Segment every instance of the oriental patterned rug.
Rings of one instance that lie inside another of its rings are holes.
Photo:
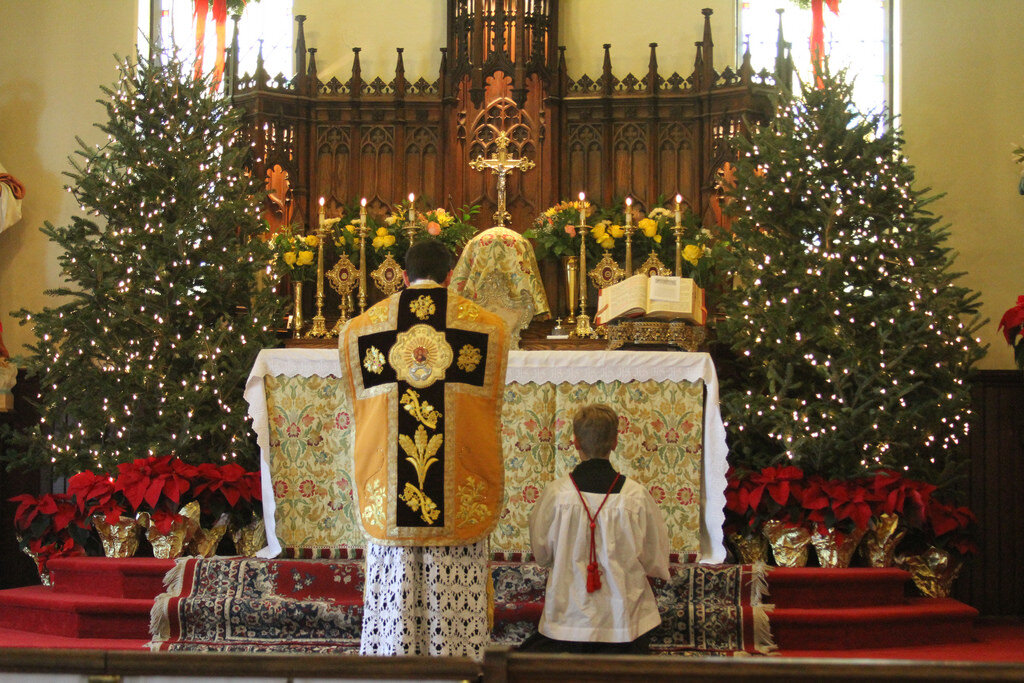
[[[272,560],[249,558],[180,559],[165,580],[167,591],[156,599],[151,615],[152,650],[195,651],[357,653],[361,628],[363,569],[362,559],[326,560]],[[653,582],[663,622],[653,636],[652,649],[659,654],[709,654],[766,653],[774,649],[768,626],[768,605],[761,604],[766,585],[763,566],[672,564],[670,580]],[[493,642],[516,645],[535,629],[543,607],[546,570],[531,562],[529,556],[501,557],[491,562],[495,598]]]

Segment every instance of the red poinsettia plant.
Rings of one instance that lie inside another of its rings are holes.
[[[174,522],[182,519],[178,511],[185,502],[184,495],[190,489],[191,481],[196,475],[196,467],[186,463],[172,455],[167,455],[139,459],[118,465],[118,474],[114,484],[114,491],[123,495],[132,511],[149,513],[151,522],[161,534],[169,533]]]
[[[207,525],[218,520],[222,515],[227,514],[233,523],[240,526],[247,524],[257,515],[261,500],[261,490],[260,473],[247,471],[239,465],[232,463],[221,465],[210,463],[204,463],[197,466],[192,494],[200,504],[203,525]]]
[[[975,538],[977,533],[977,519],[969,508],[942,501],[932,498],[926,507],[924,524],[915,535],[917,543],[923,550],[929,546],[962,556],[975,554],[978,550]]]
[[[848,534],[858,530],[866,530],[870,523],[873,513],[870,491],[863,480],[828,480],[818,475],[814,475],[808,478],[802,502],[804,508],[808,511],[807,520],[811,530],[823,534],[830,532]]]
[[[727,533],[736,533],[747,536],[757,534],[766,521],[775,521],[798,526],[804,523],[805,511],[803,503],[805,485],[803,470],[794,466],[766,467],[759,471],[744,470],[739,468],[730,468],[727,474],[725,517],[725,529]]]
[[[23,494],[9,499],[18,504],[14,518],[15,529],[22,549],[37,558],[41,570],[45,571],[46,562],[54,557],[84,554],[83,549],[89,534],[89,524],[78,513],[77,505],[73,497],[67,494],[48,493],[38,496]]]
[[[119,518],[129,512],[129,506],[123,494],[115,490],[114,480],[108,476],[97,475],[91,471],[83,471],[71,477],[68,482],[67,494],[75,500],[79,514],[83,519],[88,520],[95,514],[102,515],[108,524],[115,524]]]
[[[997,329],[1002,330],[1007,342],[1014,350],[1015,361],[1019,368],[1024,370],[1024,294],[1017,298],[1017,304],[1005,312],[1001,319]]]

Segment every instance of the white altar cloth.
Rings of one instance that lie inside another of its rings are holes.
[[[723,531],[727,462],[726,435],[720,411],[717,374],[709,354],[668,351],[510,351],[505,382],[512,383],[627,381],[705,381],[706,403],[704,407],[704,459],[702,497],[701,561],[709,563],[722,563],[726,559]],[[276,535],[274,500],[270,470],[270,435],[264,379],[267,375],[342,377],[337,349],[300,349],[264,349],[257,357],[246,384],[245,395],[260,451],[263,508],[268,544],[258,555],[262,557],[275,557],[282,551]]]

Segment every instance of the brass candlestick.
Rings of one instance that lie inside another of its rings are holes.
[[[358,296],[359,310],[361,314],[365,312],[367,301],[367,274],[365,245],[368,232],[366,224],[366,198],[361,199],[360,214],[360,222],[358,230],[359,246],[359,273]]]
[[[675,244],[675,268],[674,275],[681,276],[682,251],[681,246],[681,239],[683,232],[683,227],[681,223],[681,195],[677,194],[675,198],[675,213],[674,211],[675,224],[673,228],[673,233],[676,239]]]
[[[324,241],[326,233],[326,227],[323,221],[323,214],[321,208],[321,221],[316,233],[318,237],[317,276],[316,282],[317,286],[316,302],[317,312],[312,321],[312,325],[305,337],[310,338],[323,338],[331,336],[325,325],[325,318],[323,314],[324,292],[324,280],[325,276],[324,265]]]
[[[627,197],[625,203],[626,203],[625,214],[625,224],[623,230],[626,237],[625,262],[625,276],[628,277],[633,274],[632,263],[632,235],[635,229],[632,223],[632,199]]]
[[[589,317],[586,312],[587,292],[587,277],[579,277],[580,285],[580,311],[576,321],[576,328],[573,336],[579,338],[597,338],[598,336],[591,326]],[[585,237],[587,226],[584,224],[578,227],[581,239],[580,246],[579,268],[581,273],[586,274],[586,262]]]
[[[576,256],[570,256],[566,258],[565,269],[567,294],[568,314],[565,322],[569,325],[576,324],[575,311],[578,299],[578,265]]]

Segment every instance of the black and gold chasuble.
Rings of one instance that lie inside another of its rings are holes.
[[[372,307],[347,325],[338,343],[354,417],[354,488],[365,533],[377,543],[395,545],[448,545],[469,543],[487,537],[498,519],[503,495],[503,466],[500,443],[500,414],[507,353],[504,325],[497,316],[437,285],[411,287]]]

